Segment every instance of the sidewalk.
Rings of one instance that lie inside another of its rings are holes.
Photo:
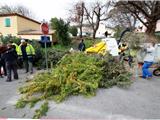
[[[144,119],[156,119],[160,118],[160,77],[155,77],[151,80],[146,80],[139,78],[135,80],[131,87],[127,89],[122,89],[115,87],[108,89],[102,89],[98,90],[97,95],[94,97],[89,98],[85,98],[82,96],[74,96],[70,97],[66,100],[60,104],[56,104],[56,103],[51,101],[49,105],[50,107],[49,112],[48,112],[46,117],[43,118],[76,119],[112,119],[131,119],[135,118]],[[27,106],[26,108],[22,109],[15,109],[14,105],[16,102],[20,97],[18,93],[18,88],[24,84],[26,79],[28,76],[28,74],[25,74],[24,71],[20,70],[19,73],[20,75],[20,79],[15,81],[9,82],[5,82],[5,78],[1,79],[0,77],[0,118],[32,118],[32,117],[34,113],[35,109],[39,108],[40,104],[39,102],[35,107],[31,109]]]

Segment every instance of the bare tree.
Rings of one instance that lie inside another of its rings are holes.
[[[8,13],[12,13],[14,8],[12,7],[14,6],[3,5],[5,6],[1,6],[0,9],[0,14]]]
[[[150,1],[152,0],[148,1],[149,0],[143,1],[133,1],[127,0],[129,1],[121,1],[117,2],[116,7],[119,7],[120,6],[127,10],[135,16],[136,16],[136,17],[147,29],[146,28],[146,33],[150,39],[150,41],[154,41],[157,39],[154,39],[154,35],[156,27],[157,22],[160,18],[160,1]]]
[[[86,6],[84,7],[86,16],[88,21],[92,28],[93,32],[93,39],[95,39],[96,33],[99,27],[99,25],[101,21],[105,21],[109,19],[111,17],[109,16],[108,15],[110,8],[110,1],[104,4],[100,2],[93,3],[88,6],[88,9]]]
[[[85,3],[81,1],[82,2],[79,2],[74,5],[72,10],[70,10],[71,16],[70,15],[70,20],[75,23],[76,23],[80,30],[80,38],[82,38],[82,30],[84,18],[84,9]]]
[[[25,6],[19,5],[15,6],[3,5],[5,6],[1,6],[0,9],[0,14],[4,14],[13,13],[17,13],[22,15],[25,16],[32,18],[33,18],[32,12],[27,8]]]
[[[112,22],[113,26],[119,26],[123,28],[130,27],[128,28],[134,29],[136,24],[137,20],[136,16],[135,16],[131,13],[125,9],[124,9],[121,7],[116,7],[112,9],[109,14],[110,14],[111,17],[110,22],[111,24]]]

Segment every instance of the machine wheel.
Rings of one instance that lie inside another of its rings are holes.
[[[153,75],[158,76],[160,76],[160,68],[158,68],[153,71]]]

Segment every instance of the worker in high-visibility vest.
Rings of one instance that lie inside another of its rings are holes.
[[[18,45],[11,40],[10,39],[9,44],[11,44],[12,45],[16,52],[18,52]]]
[[[27,42],[23,39],[22,38],[21,43],[18,48],[18,55],[21,56],[22,56],[24,64],[26,71],[26,73],[30,71],[31,75],[33,72],[33,57],[35,54],[35,50],[32,45]]]
[[[119,52],[118,50],[119,54],[119,60],[121,61],[125,55],[127,53],[125,53],[128,48],[127,44],[125,43],[123,43],[118,46]]]
[[[128,45],[125,43],[123,43],[118,46],[119,50],[119,53],[121,53],[128,49]]]

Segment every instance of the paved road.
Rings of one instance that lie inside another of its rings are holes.
[[[59,118],[78,119],[76,118],[87,119],[91,118],[98,119],[125,119],[123,118],[130,119],[134,118],[145,119],[153,119],[160,118],[160,78],[154,78],[151,80],[147,80],[139,79],[137,78],[129,89],[122,89],[115,87],[108,89],[102,89],[98,90],[97,95],[94,97],[89,98],[85,98],[82,96],[74,96],[70,97],[64,102],[60,104],[57,104],[53,102],[50,102],[50,109],[45,118]],[[9,83],[4,81],[6,80],[0,78],[0,118],[32,118],[35,109],[39,107],[41,103],[39,103],[35,106],[36,107],[31,109],[27,107],[23,109],[15,109],[14,104],[15,104],[17,99],[20,97],[18,93],[18,88],[24,84],[26,79],[29,75],[30,74],[24,74],[23,70],[19,71],[20,75],[20,79],[16,81],[13,81]]]

